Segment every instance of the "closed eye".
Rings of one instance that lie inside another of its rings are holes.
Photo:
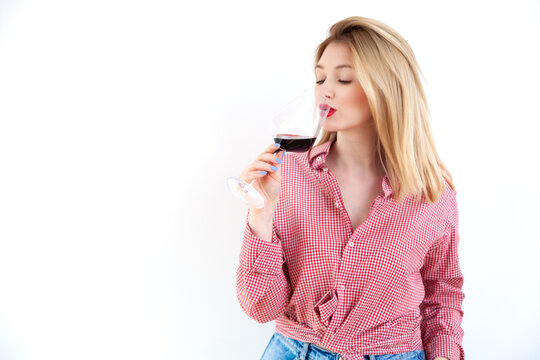
[[[353,81],[349,81],[339,80],[340,83],[347,84],[351,83]],[[318,80],[320,81],[316,81],[316,84],[321,84],[325,81],[323,80]]]

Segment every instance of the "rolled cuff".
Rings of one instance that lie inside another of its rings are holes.
[[[248,219],[246,217],[246,223],[240,255],[240,264],[255,272],[272,275],[278,275],[281,273],[284,260],[281,242],[277,234],[274,226],[272,226],[272,242],[268,242],[254,235],[249,225]]]
[[[456,343],[451,336],[438,336],[429,343],[423,345],[426,357],[426,360],[432,360],[438,357],[442,357],[446,358],[450,360],[465,360],[465,356],[464,351],[461,344]]]

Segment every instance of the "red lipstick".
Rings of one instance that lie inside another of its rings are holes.
[[[321,111],[322,116],[323,115],[325,111],[329,110],[328,111],[327,117],[331,116],[332,115],[336,112],[336,109],[333,108],[326,104],[320,104],[319,107]]]

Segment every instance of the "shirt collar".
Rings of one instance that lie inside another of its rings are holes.
[[[322,171],[328,171],[326,164],[326,159],[329,152],[331,146],[335,139],[326,142],[317,146],[311,148],[308,152],[308,163],[311,169],[317,172]],[[382,188],[384,192],[384,198],[386,199],[391,196],[393,192],[390,184],[390,180],[388,175],[384,175],[382,182]]]

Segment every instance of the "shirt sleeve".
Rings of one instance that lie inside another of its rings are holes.
[[[241,307],[246,314],[258,322],[263,323],[274,320],[282,314],[290,300],[291,290],[286,269],[281,243],[274,226],[272,230],[272,242],[268,242],[254,235],[247,220],[236,273],[236,292]]]
[[[461,326],[463,315],[461,306],[465,296],[462,290],[463,282],[463,276],[460,269],[458,253],[459,238],[458,225],[458,210],[454,191],[449,207],[448,223],[443,236],[434,243],[428,252],[421,273],[425,289],[425,296],[420,308],[422,315],[421,330],[423,344],[427,360],[432,360],[438,357],[444,357],[450,360],[465,360],[465,355],[461,344],[464,332]]]

